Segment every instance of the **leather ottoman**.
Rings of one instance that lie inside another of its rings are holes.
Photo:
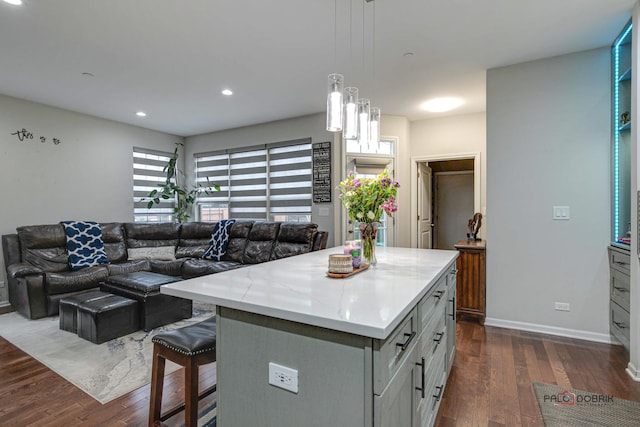
[[[59,329],[70,332],[77,333],[77,309],[79,304],[85,302],[104,298],[111,295],[111,294],[95,290],[93,291],[85,292],[61,299],[59,303]]]
[[[129,334],[138,330],[139,328],[138,305],[137,301],[118,295],[109,295],[108,297],[82,302],[78,304],[78,312],[77,316],[78,328],[78,336],[96,344],[100,344],[118,337]]]
[[[101,286],[102,291],[120,295],[137,300],[139,304],[140,327],[145,331],[149,331],[154,328],[192,317],[192,300],[161,294],[160,287],[165,284],[181,281],[181,278],[145,271],[138,271],[109,277]]]

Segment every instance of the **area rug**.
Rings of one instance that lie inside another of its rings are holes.
[[[198,418],[197,425],[199,427],[216,427],[217,424],[216,419],[217,412],[216,401],[209,406],[203,410],[198,414]],[[183,423],[182,427],[186,427]]]
[[[546,427],[603,426],[636,427],[640,425],[640,403],[605,395],[564,388],[549,384],[534,382],[533,386],[543,418]]]
[[[148,332],[141,331],[97,345],[78,337],[76,334],[60,330],[58,316],[34,320],[28,320],[15,312],[0,315],[0,335],[13,344],[103,404],[149,383],[151,378],[152,356],[153,344],[150,339],[159,332],[178,328],[201,321],[215,314],[215,306],[194,302],[192,318],[154,329]],[[178,365],[168,362],[164,372],[169,373],[179,369]]]

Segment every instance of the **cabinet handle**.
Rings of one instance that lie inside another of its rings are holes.
[[[438,393],[432,396],[436,399],[436,402],[440,400],[441,398],[444,386],[442,384],[441,386],[438,386],[435,388],[439,391],[436,392]]]
[[[627,328],[624,324],[624,323],[613,321],[613,322],[617,327],[621,329],[625,329]]]
[[[433,296],[439,300],[441,299],[444,294],[444,291],[440,290],[433,293],[435,294]]]
[[[424,400],[425,396],[425,359],[423,356],[421,359],[421,363],[417,362],[416,361],[416,366],[420,366],[421,368],[421,387],[415,387],[416,390],[421,391],[421,396]]]
[[[453,298],[448,301],[452,303],[452,311],[449,315],[455,322],[456,318],[456,308],[455,295]]]
[[[627,292],[631,292],[628,289],[615,286],[614,285],[614,290],[615,290],[622,293]]]
[[[444,333],[436,333],[437,338],[434,338],[433,341],[437,343],[439,345],[441,342],[444,335]]]
[[[618,261],[614,261],[615,264],[625,266],[630,264],[626,262],[624,262]]]
[[[414,332],[410,333],[412,334],[404,333],[405,338],[406,337],[408,337],[406,341],[403,343],[396,343],[396,346],[401,347],[401,351],[405,351],[408,347],[413,339],[415,338],[416,334],[415,330]]]

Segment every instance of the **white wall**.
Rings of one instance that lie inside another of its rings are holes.
[[[484,212],[486,205],[486,178],[487,174],[486,159],[486,113],[477,113],[444,117],[411,122],[411,147],[410,158],[423,158],[433,156],[454,156],[462,154],[480,153],[480,211]],[[482,239],[486,237],[486,217],[483,221],[479,234]]]
[[[2,208],[0,212],[0,234],[15,233],[16,226],[57,223],[62,220],[133,221],[132,180],[132,146],[173,151],[174,143],[183,140],[178,137],[9,97],[0,95],[0,180],[4,185]],[[21,142],[12,133],[23,128],[33,133],[34,139]],[[4,281],[5,269],[0,255],[1,277]],[[0,300],[6,300],[5,288],[0,288]],[[48,138],[45,143],[40,143],[40,135]],[[62,142],[57,145],[52,144],[53,137]]]
[[[607,47],[533,62],[489,70],[487,76],[487,306],[488,324],[499,323],[505,326],[526,327],[531,324],[553,332],[581,334],[594,339],[608,340],[608,249],[610,224],[610,56]],[[552,220],[553,205],[569,206],[571,219],[567,221]],[[571,312],[554,311],[555,301],[571,303]]]
[[[194,154],[198,153],[231,148],[242,147],[286,141],[311,137],[312,143],[321,142],[333,142],[334,134],[326,131],[325,114],[315,114],[296,118],[206,134],[187,137],[185,141],[185,156],[187,181],[191,182],[194,178]],[[331,203],[313,204],[312,211],[312,221],[318,224],[320,230],[330,231],[328,245],[333,247],[335,238],[334,225],[334,213],[333,204],[339,201],[334,190]],[[332,187],[337,187],[340,175],[340,148],[332,144],[332,172],[333,178]],[[329,216],[319,216],[320,207],[329,209]]]

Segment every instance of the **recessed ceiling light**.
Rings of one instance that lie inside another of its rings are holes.
[[[22,5],[22,0],[3,0],[7,3],[14,5]]]
[[[408,58],[409,57],[415,56],[414,55],[414,53],[412,52],[407,52],[403,54],[403,56]]]
[[[444,97],[442,98],[435,98],[428,101],[421,105],[421,108],[427,111],[432,112],[444,112],[452,110],[462,105],[465,102],[461,99],[452,97]]]
[[[222,94],[226,96],[230,96],[234,93],[229,89],[225,89],[221,91]]]
[[[94,74],[90,72],[83,72],[82,75],[86,77],[94,77]]]
[[[140,117],[145,117],[147,114],[146,113],[142,111],[138,111],[137,113],[136,111],[136,115]]]

